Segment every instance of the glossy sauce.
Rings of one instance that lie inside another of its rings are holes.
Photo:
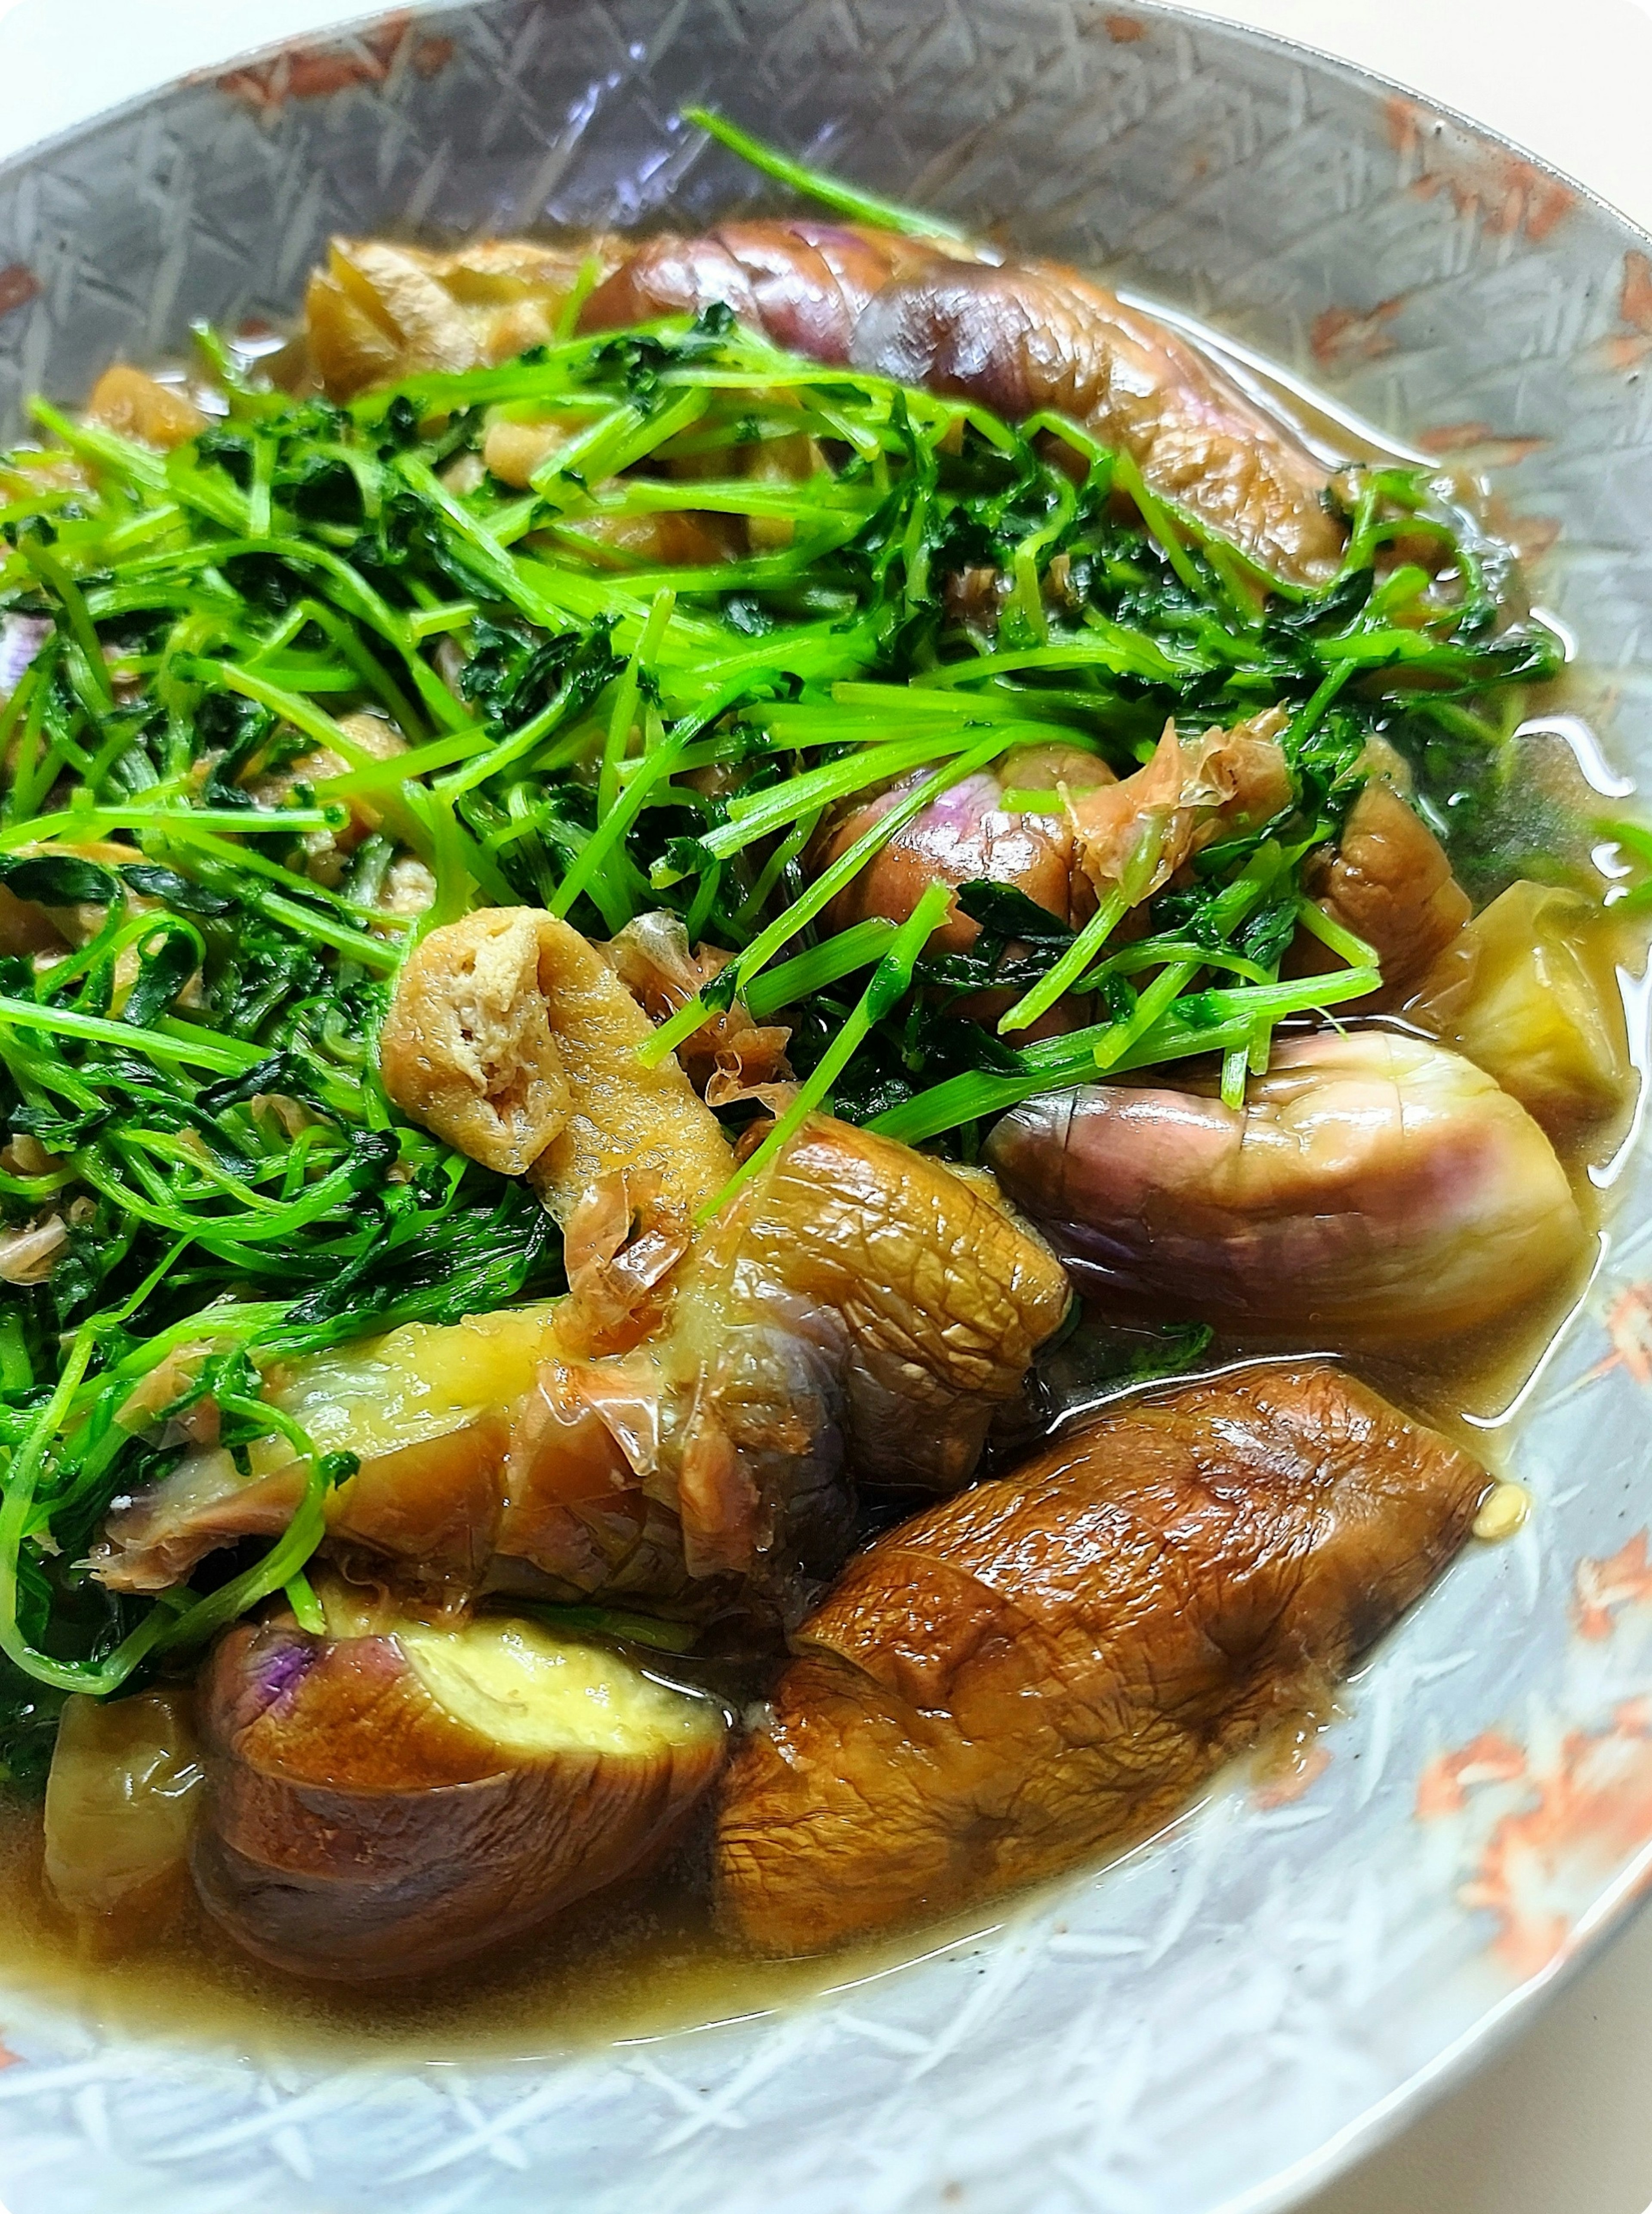
[[[655,2037],[769,2010],[890,1972],[991,1928],[1009,1910],[999,1900],[968,1916],[819,1959],[757,1960],[730,1948],[710,1923],[704,1827],[664,1867],[578,1906],[539,1936],[436,1978],[351,1989],[281,1975],[241,1954],[186,1894],[119,1945],[94,1946],[49,1897],[43,1881],[39,1808],[0,1802],[0,1913],[7,1930],[3,1983],[95,2018],[102,2029],[160,2035],[263,2055],[344,2048],[354,2055],[436,2061],[487,2052],[530,2057]],[[1609,1239],[1608,1197],[1591,1178],[1600,1141],[1568,1164],[1597,1235],[1577,1272],[1513,1318],[1423,1355],[1219,1339],[1198,1367],[1202,1373],[1289,1352],[1330,1351],[1382,1393],[1455,1436],[1496,1473],[1504,1465],[1529,1379],[1582,1297]],[[1046,1367],[1045,1425],[1078,1423],[1124,1393],[1085,1388],[1082,1332]],[[1300,1748],[1289,1729],[1240,1769],[1260,1763],[1266,1776],[1289,1770]],[[1026,1437],[1000,1447],[997,1472],[1014,1465],[1031,1443]]]
[[[770,2009],[889,1971],[991,1926],[1006,1911],[1003,1902],[986,1904],[975,1915],[820,1959],[775,1962],[748,1958],[722,1942],[709,1921],[703,1831],[661,1868],[576,1907],[539,1936],[434,1979],[349,1989],[280,1974],[248,1958],[220,1934],[188,1895],[117,1948],[92,1948],[45,1890],[38,1807],[0,1803],[0,1914],[6,1930],[3,1982],[97,2018],[99,2025],[265,2053],[344,2046],[353,2052],[436,2060],[486,2052],[533,2055],[655,2036]],[[1578,1273],[1512,1318],[1426,1356],[1220,1340],[1199,1365],[1201,1373],[1289,1352],[1331,1351],[1386,1396],[1457,1437],[1496,1473],[1504,1465],[1528,1379],[1582,1296],[1610,1234],[1602,1227]],[[1066,1361],[1051,1364],[1052,1413],[1064,1428],[1124,1395],[1084,1389],[1082,1334]],[[1574,1182],[1599,1226],[1603,1202],[1579,1159]],[[1289,1765],[1291,1746],[1283,1742],[1259,1757]],[[1027,1449],[1021,1440],[1000,1456],[1006,1469]]]
[[[826,1958],[777,1962],[744,1957],[719,1937],[708,1915],[704,1826],[661,1868],[578,1906],[539,1937],[436,1978],[350,1990],[280,1974],[241,1954],[183,1893],[138,1932],[94,1945],[51,1899],[43,1883],[39,1807],[0,1798],[0,1919],[4,1924],[3,1985],[95,2018],[101,2029],[162,2035],[264,2056],[332,2047],[358,2057],[450,2059],[490,2052],[524,2057],[653,2036],[749,2015],[887,1972],[992,1927],[1004,1905]],[[1214,1342],[1201,1373],[1285,1354],[1331,1353],[1392,1400],[1454,1434],[1497,1473],[1503,1466],[1532,1379],[1605,1255],[1614,1172],[1639,1117],[1639,1103],[1626,1099],[1616,1128],[1594,1132],[1566,1163],[1594,1238],[1579,1270],[1510,1320],[1437,1349],[1400,1354],[1227,1338]],[[1522,727],[1515,782],[1621,808],[1629,786],[1608,769],[1588,723],[1588,687],[1570,670]],[[1429,462],[1306,393],[1298,383],[1178,313],[1164,318],[1211,353],[1247,389],[1329,460]],[[1039,1417],[997,1447],[991,1472],[1003,1473],[1052,1428],[1073,1425],[1123,1395],[1094,1379],[1097,1336],[1079,1335],[1045,1364]],[[1622,969],[1637,1073],[1644,1085],[1645,985],[1630,978],[1643,964],[1626,932]],[[1611,855],[1582,851],[1564,857],[1578,872],[1612,874]],[[1289,1764],[1288,1741],[1253,1758]]]

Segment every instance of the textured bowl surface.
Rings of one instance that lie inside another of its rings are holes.
[[[1368,1666],[1291,1791],[1224,1790],[1153,1847],[1027,1905],[968,1942],[804,2007],[565,2060],[351,2066],[135,2043],[0,1985],[0,2192],[14,2214],[529,2214],[710,2213],[1193,2214],[1289,2205],[1343,2152],[1507,2021],[1631,1906],[1652,1865],[1652,1470],[1645,1447],[1652,1346],[1652,1178],[1631,1161],[1609,1259],[1533,1391],[1514,1459],[1539,1509],[1515,1540],[1465,1558]],[[751,189],[748,175],[672,125],[679,101],[702,99],[875,187],[1099,268],[1210,321],[1404,437],[1488,472],[1556,613],[1576,632],[1615,760],[1652,778],[1652,673],[1642,638],[1652,589],[1652,263],[1625,221],[1490,138],[1323,59],[1158,8],[1046,0],[486,0],[485,5],[385,19],[336,45],[292,50],[149,99],[0,173],[0,413],[39,387],[75,398],[108,358],[175,350],[191,318],[283,314],[329,231],[451,233],[718,212]]]

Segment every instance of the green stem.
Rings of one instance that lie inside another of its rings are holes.
[[[846,976],[885,957],[898,935],[899,925],[882,918],[871,916],[757,977],[742,994],[748,1012],[759,1022],[787,1007],[800,1003]]]
[[[176,1025],[180,1034],[113,1021],[0,994],[0,1024],[43,1031],[52,1035],[88,1039],[227,1075],[241,1074],[264,1057],[261,1049],[235,1044],[213,1043],[192,1026]]]
[[[716,1197],[703,1208],[698,1219],[703,1222],[716,1214],[780,1153],[804,1122],[826,1098],[875,1023],[890,1012],[911,986],[913,968],[934,931],[944,923],[951,902],[951,887],[937,883],[924,890],[907,920],[900,926],[863,994],[826,1052],[760,1145],[747,1157]]]
[[[922,1145],[949,1130],[998,1114],[1038,1094],[1076,1088],[1097,1079],[1095,1049],[1113,1026],[1102,1025],[1023,1050],[1021,1071],[999,1074],[972,1071],[954,1077],[872,1118],[866,1128],[911,1146]],[[1111,1066],[1114,1076],[1162,1062],[1216,1053],[1252,1039],[1258,1019],[1271,1024],[1291,1013],[1321,1011],[1369,993],[1379,981],[1376,970],[1365,968],[1273,987],[1196,994],[1202,1020],[1191,1021],[1171,1008]]]
[[[1127,911],[1131,902],[1123,885],[1113,888],[1101,901],[1096,911],[1043,978],[1004,1013],[997,1026],[1001,1035],[1030,1027],[1090,969],[1099,952]]]
[[[912,210],[847,184],[788,156],[708,108],[687,105],[680,110],[680,120],[703,131],[753,167],[801,194],[856,222],[908,235],[960,240],[968,235],[962,228],[930,213]]]

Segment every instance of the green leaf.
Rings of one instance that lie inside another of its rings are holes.
[[[975,878],[959,886],[954,896],[960,910],[990,936],[1007,940],[1019,940],[1035,946],[1066,946],[1074,939],[1072,929],[1014,884]]]
[[[110,869],[81,858],[65,854],[46,853],[18,857],[0,854],[0,883],[18,899],[52,907],[111,906],[120,902],[120,881]]]

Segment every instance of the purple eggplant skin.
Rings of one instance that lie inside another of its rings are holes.
[[[936,242],[805,218],[727,223],[697,236],[661,234],[642,244],[586,301],[578,321],[581,331],[601,332],[721,303],[780,346],[823,363],[846,364],[856,326],[870,299],[897,274],[916,271],[945,250]]]
[[[1481,1326],[1527,1301],[1577,1265],[1588,1243],[1582,1220],[1554,1147],[1528,1113],[1466,1059],[1415,1037],[1372,1030],[1320,1033],[1279,1044],[1265,1076],[1252,1079],[1242,1109],[1190,1090],[1103,1084],[1033,1098],[1005,1115],[990,1136],[986,1156],[1008,1195],[1039,1225],[1083,1294],[1169,1308],[1259,1332],[1319,1330],[1340,1342],[1423,1342]]]
[[[1100,442],[1130,452],[1152,491],[1180,501],[1205,523],[1230,536],[1263,568],[1295,583],[1323,584],[1337,569],[1346,534],[1326,498],[1329,474],[1324,462],[1258,408],[1213,364],[1172,330],[1072,270],[1051,263],[976,265],[938,260],[894,277],[869,301],[855,327],[850,357],[854,364],[932,391],[978,401],[1014,423],[1045,410],[1075,419]]]
[[[1046,262],[1000,264],[987,248],[828,222],[797,218],[726,223],[697,235],[660,234],[643,241],[582,305],[580,330],[603,332],[720,303],[779,346],[826,364],[850,364],[939,394],[981,402],[1014,423],[1045,411],[1070,418],[1103,443],[1124,448],[1151,487],[1232,539],[1264,569],[1295,583],[1323,584],[1338,568],[1346,531],[1327,501],[1327,467],[1174,331],[1070,269]]]

